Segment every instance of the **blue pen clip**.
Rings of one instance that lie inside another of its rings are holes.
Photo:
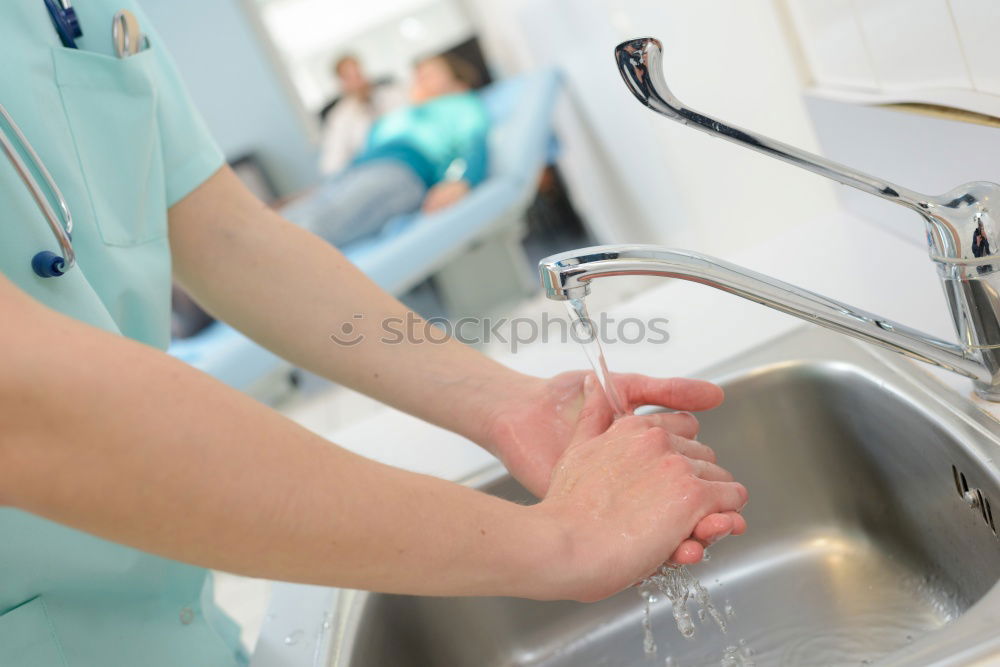
[[[75,40],[83,35],[78,18],[70,0],[44,0],[47,9],[52,19],[55,28],[64,47],[76,49],[77,47]]]

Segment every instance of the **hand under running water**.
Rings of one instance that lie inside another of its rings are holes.
[[[520,386],[512,387],[506,392],[510,399],[497,405],[488,430],[488,448],[502,460],[510,472],[535,495],[543,498],[548,491],[554,467],[570,445],[582,415],[585,377],[595,378],[592,373],[577,370],[546,379],[520,377]],[[658,379],[636,374],[614,374],[613,379],[629,413],[642,405],[656,405],[677,410],[708,410],[721,404],[724,396],[721,388],[709,382],[680,378]],[[706,546],[730,534],[739,535],[746,530],[746,522],[737,512],[723,512],[700,517],[689,538],[678,545],[670,560],[680,564],[692,564],[701,560]],[[689,413],[660,413],[641,418],[644,425],[662,428],[672,447],[689,458],[715,463],[715,454],[709,447],[695,441],[699,428],[698,420]],[[612,425],[613,417],[598,384],[595,402],[600,409],[594,416],[594,426],[603,432]]]
[[[562,535],[567,555],[563,570],[566,580],[554,582],[554,596],[565,595],[583,601],[599,600],[630,586],[656,570],[670,553],[675,561],[690,557],[695,551],[698,559],[702,558],[701,543],[713,540],[724,523],[724,532],[742,532],[746,525],[738,513],[747,501],[746,488],[734,481],[731,474],[713,462],[714,456],[706,446],[667,430],[675,421],[662,414],[622,417],[612,423],[609,407],[594,376],[586,376],[583,403],[569,444],[554,468],[545,498],[531,509],[550,521],[551,527]]]

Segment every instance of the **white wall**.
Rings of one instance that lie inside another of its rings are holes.
[[[174,57],[194,100],[218,143],[229,158],[256,151],[281,194],[287,194],[313,183],[318,176],[316,151],[292,101],[277,75],[254,28],[248,20],[240,0],[140,0],[141,4]]]
[[[543,63],[556,63],[567,72],[574,113],[561,115],[559,129],[568,151],[565,167],[575,200],[603,240],[668,243],[722,254],[770,235],[800,220],[828,212],[836,205],[831,185],[822,179],[655,116],[632,99],[615,72],[611,49],[622,39],[649,35],[660,38],[665,44],[665,68],[671,88],[682,100],[703,112],[813,151],[819,148],[801,97],[800,75],[772,0],[629,0],[464,0],[492,58],[508,72]]]
[[[867,172],[925,194],[940,195],[959,185],[974,181],[1000,182],[1000,130],[993,127],[933,117],[887,108],[865,106],[809,97],[807,103],[826,155],[855,169]],[[914,211],[847,187],[838,187],[839,199],[848,210],[922,247],[927,246],[923,221]]]
[[[445,50],[471,37],[471,28],[464,13],[454,0],[370,0],[364,3],[330,2],[326,0],[268,0],[260,9],[261,22],[265,25],[305,107],[316,112],[338,93],[336,82],[331,73],[331,63],[346,52],[362,56],[365,71],[374,78],[387,76],[403,82],[410,79],[413,61],[418,57]]]

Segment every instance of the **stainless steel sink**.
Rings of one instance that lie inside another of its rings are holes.
[[[710,560],[693,568],[719,607],[733,606],[725,636],[707,619],[687,641],[676,631],[667,601],[653,604],[653,626],[659,650],[654,658],[643,653],[640,598],[633,589],[596,604],[542,603],[505,598],[426,598],[353,592],[342,597],[336,621],[336,642],[331,664],[340,667],[381,666],[517,666],[664,665],[668,655],[676,665],[719,664],[727,647],[750,647],[755,665],[889,664],[894,665],[970,664],[1000,650],[1000,539],[1000,473],[993,459],[1000,450],[1000,428],[990,418],[951,393],[911,363],[816,329],[802,329],[706,373],[726,386],[726,405],[702,416],[702,440],[715,447],[721,462],[749,487],[748,533],[713,546]],[[501,471],[491,470],[469,481],[487,492],[519,502],[532,502],[530,495]]]

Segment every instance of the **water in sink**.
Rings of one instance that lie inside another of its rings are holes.
[[[964,606],[950,586],[927,575],[917,575],[908,563],[896,561],[894,556],[881,551],[875,546],[862,543],[854,536],[827,535],[813,537],[812,544],[774,545],[774,558],[788,560],[779,565],[783,587],[771,588],[762,606],[760,581],[753,592],[749,582],[734,581],[725,583],[734,595],[749,601],[748,596],[758,596],[753,602],[762,613],[759,618],[739,619],[732,624],[753,650],[754,659],[764,665],[866,665],[885,655],[886,647],[903,646],[952,621]],[[691,664],[711,664],[711,652],[697,649],[684,655]],[[802,599],[822,595],[820,606],[811,601],[810,613],[802,614]],[[779,552],[784,548],[789,552],[784,556]]]

